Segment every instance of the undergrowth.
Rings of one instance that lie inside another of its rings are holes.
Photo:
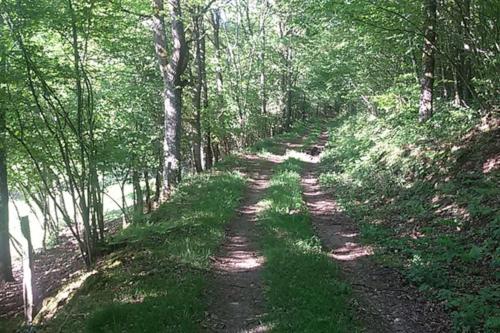
[[[350,287],[340,280],[338,268],[335,264],[322,250],[319,239],[313,233],[306,207],[301,194],[300,177],[301,161],[289,159],[276,167],[263,205],[259,220],[259,225],[261,232],[261,247],[266,260],[263,275],[266,288],[266,295],[268,310],[267,321],[273,332],[357,332],[357,327],[353,320],[348,301],[350,293]]]
[[[362,235],[365,241],[377,245],[378,259],[402,270],[410,280],[429,295],[445,303],[451,315],[455,332],[498,332],[500,328],[500,289],[498,283],[500,263],[499,257],[500,221],[500,173],[497,165],[500,151],[500,138],[497,118],[479,119],[471,110],[451,108],[441,104],[435,115],[425,124],[418,125],[413,108],[394,109],[378,115],[371,115],[365,112],[340,116],[330,125],[330,139],[322,161],[321,184],[333,189],[339,202],[348,214],[360,223]]]
[[[203,292],[207,285],[205,276],[210,264],[209,258],[213,253],[224,237],[224,226],[232,217],[241,197],[244,186],[244,180],[238,173],[224,172],[218,172],[191,177],[184,181],[170,200],[153,213],[148,220],[132,225],[114,237],[110,246],[117,248],[104,262],[97,273],[89,278],[68,304],[64,306],[54,319],[50,321],[42,328],[42,332],[80,332],[84,331],[93,333],[128,332],[197,332],[204,313]]]

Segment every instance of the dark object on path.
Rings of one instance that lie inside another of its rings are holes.
[[[314,146],[312,148],[311,147],[307,153],[312,156],[318,156],[322,151],[322,149],[320,147]]]

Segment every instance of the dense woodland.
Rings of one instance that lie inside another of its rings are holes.
[[[324,186],[341,188],[352,197],[344,200],[349,213],[363,220],[369,210],[348,210],[368,198],[350,193],[354,190],[382,197],[399,191],[395,187],[382,194],[379,186],[363,187],[363,180],[349,182],[339,173],[349,169],[352,181],[363,166],[363,156],[378,163],[395,152],[386,148],[384,130],[403,148],[398,153],[414,156],[411,144],[446,142],[460,147],[463,135],[480,123],[498,117],[499,96],[500,2],[489,0],[423,0],[419,1],[251,0],[50,0],[0,0],[0,280],[12,281],[11,251],[18,242],[10,237],[9,224],[20,223],[9,218],[9,201],[22,200],[35,210],[43,227],[43,248],[57,245],[60,232],[69,231],[78,245],[81,259],[89,269],[94,267],[109,238],[104,204],[109,186],[120,185],[122,195],[113,199],[127,223],[147,225],[150,213],[175,196],[178,187],[193,174],[206,173],[237,152],[284,133],[309,120],[353,117],[330,128],[332,149],[325,162]],[[498,289],[493,288],[488,292],[498,298],[485,300],[488,309],[454,317],[456,332],[499,328]],[[489,277],[485,284],[497,282],[492,272],[498,265],[498,211],[498,200],[489,198],[488,211],[467,228],[493,228],[486,252],[490,253],[483,263]],[[364,172],[365,179],[381,176],[386,190],[391,184],[386,174],[416,178],[434,175],[424,165],[445,157],[429,154],[420,169],[420,162],[393,168],[390,161],[383,171]],[[132,184],[133,207],[126,206],[125,184]],[[368,137],[359,140],[346,130],[346,124]],[[494,191],[498,168],[487,185]],[[351,148],[349,157],[336,144]],[[379,143],[376,153],[366,150]],[[425,282],[427,290],[435,287],[431,282]]]

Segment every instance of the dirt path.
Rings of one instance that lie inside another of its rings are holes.
[[[228,226],[226,230],[226,240],[214,260],[213,269],[215,273],[213,283],[214,289],[210,291],[209,296],[210,302],[206,326],[207,330],[213,332],[265,332],[266,328],[261,321],[264,311],[264,304],[261,276],[264,259],[257,250],[255,224],[259,210],[258,202],[262,199],[269,184],[271,170],[279,160],[271,158],[263,159],[249,154],[245,160],[245,170],[242,170],[249,179],[248,188],[235,218]]]
[[[365,324],[366,331],[379,333],[390,332],[420,333],[425,332],[448,332],[450,325],[449,320],[441,308],[425,300],[416,289],[407,283],[395,270],[376,264],[370,257],[372,249],[359,243],[357,239],[358,231],[354,223],[348,217],[344,215],[329,194],[322,190],[319,184],[316,173],[319,156],[311,158],[306,165],[302,179],[303,195],[311,215],[311,221],[324,246],[331,251],[330,255],[341,267],[343,278],[352,285],[358,315]],[[327,142],[327,134],[323,133],[316,147],[322,150]]]

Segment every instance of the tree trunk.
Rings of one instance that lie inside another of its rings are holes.
[[[201,37],[200,41],[201,51],[201,69],[202,91],[202,99],[203,109],[205,112],[205,121],[206,125],[205,138],[205,167],[207,170],[212,168],[213,164],[212,137],[211,129],[212,119],[212,114],[208,113],[209,102],[208,95],[208,88],[206,68],[206,38],[205,40],[206,32],[205,26],[203,20],[201,20]]]
[[[219,145],[220,144],[216,143],[213,145],[214,157],[215,163],[218,163],[220,161],[221,155]]]
[[[424,122],[432,116],[433,110],[433,94],[434,76],[435,64],[436,22],[436,18],[437,4],[436,0],[425,0],[424,46],[423,48],[422,63],[423,71],[421,81],[421,90],[419,114],[419,121]]]
[[[140,182],[140,174],[135,168],[132,173],[132,179],[134,195],[135,199],[134,204],[134,212],[136,216],[139,216],[143,214],[144,208],[143,193],[142,188]]]
[[[13,281],[12,268],[11,261],[9,237],[9,195],[8,186],[6,156],[7,158],[6,125],[6,112],[5,103],[3,103],[5,94],[4,87],[0,87],[0,168],[0,281]],[[1,52],[0,57],[1,64],[0,72],[4,72],[5,64],[5,53]],[[1,79],[5,78],[2,74]],[[4,51],[3,46],[0,46]]]
[[[173,44],[172,53],[169,59],[167,54],[168,50],[166,42],[165,33],[164,8],[162,0],[153,0],[153,27],[155,50],[164,84],[164,136],[163,149],[164,153],[162,194],[165,199],[169,197],[172,189],[180,180],[181,172],[180,166],[181,154],[180,150],[181,130],[181,106],[182,108],[180,80],[181,76],[187,65],[187,48],[185,37],[184,26],[182,20],[181,7],[180,0],[169,0],[171,21],[171,33]]]
[[[224,115],[224,102],[223,89],[222,62],[221,58],[222,58],[220,46],[220,11],[216,9],[211,12],[211,21],[213,29],[213,36],[212,40],[215,51],[215,62],[216,60],[215,69],[216,91],[216,107],[217,113],[216,118],[217,120]],[[213,143],[213,149],[209,149],[216,163],[220,158],[219,142],[223,141],[224,134],[223,136],[218,138],[218,142]],[[207,81],[205,78],[205,84]],[[208,139],[207,144],[208,146]]]
[[[23,274],[23,298],[25,318],[29,326],[31,323],[33,318],[34,306],[34,282],[35,280],[33,276],[34,271],[33,268],[33,248],[31,239],[30,226],[28,216],[23,216],[20,220],[22,236],[23,236],[22,243]]]
[[[155,192],[154,199],[153,199],[157,206],[158,202],[159,204],[161,194],[161,190],[162,186],[161,187],[162,179],[162,162],[160,162],[160,164],[157,170],[156,169],[155,182]]]
[[[259,57],[260,59],[260,88],[261,110],[262,115],[267,113],[267,101],[266,78],[265,54],[266,44],[266,38],[265,19],[266,17],[265,12],[261,15],[259,24],[260,26],[260,35],[261,41]],[[267,11],[268,4],[267,0],[263,2],[265,7],[264,11]]]
[[[147,213],[150,213],[152,209],[151,194],[151,190],[149,182],[149,172],[146,170],[145,172],[144,170],[145,188],[145,197],[146,209]]]
[[[290,128],[292,120],[291,97],[291,56],[292,52],[290,47],[285,39],[288,35],[288,31],[285,31],[285,22],[280,21],[278,26],[279,30],[279,36],[282,41],[282,47],[281,54],[282,60],[281,87],[281,102],[284,124],[284,129],[287,130]]]
[[[471,86],[472,68],[471,54],[472,50],[472,42],[470,39],[470,33],[469,29],[470,23],[470,14],[471,0],[455,0],[457,7],[457,11],[459,15],[456,20],[456,24],[458,33],[458,39],[456,43],[456,55],[457,63],[454,70],[455,92],[455,104],[458,106],[468,106],[472,96]]]
[[[195,131],[193,143],[193,153],[195,169],[197,173],[202,172],[201,151],[202,138],[201,127],[201,98],[203,86],[202,77],[202,67],[201,32],[202,19],[201,10],[198,9],[193,15],[193,38],[195,42],[195,53],[196,75],[193,98],[193,102],[195,111],[195,116],[194,127]]]

